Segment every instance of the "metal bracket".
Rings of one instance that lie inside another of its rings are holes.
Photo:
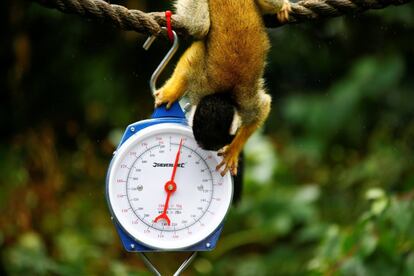
[[[191,254],[181,265],[178,269],[173,275],[174,276],[179,276],[191,263],[195,258],[197,254],[195,251],[191,253]],[[145,264],[154,275],[158,276],[162,276],[160,272],[157,269],[146,255],[145,253],[141,252],[139,253]]]

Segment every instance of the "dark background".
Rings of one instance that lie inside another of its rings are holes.
[[[186,275],[414,275],[414,216],[413,212],[414,180],[414,4],[378,11],[269,30],[272,46],[266,74],[268,88],[273,97],[272,112],[262,131],[252,138],[246,148],[247,165],[245,187],[241,204],[232,208],[219,244],[214,252],[201,254]],[[147,37],[42,7],[29,1],[7,0],[0,3],[0,259],[0,275],[142,275],[147,271],[137,255],[124,252],[110,220],[104,196],[105,173],[113,150],[126,126],[151,114],[153,102],[147,83],[152,72],[168,49],[168,42],[159,39],[147,53],[141,47]],[[172,7],[168,1],[128,0],[110,2],[145,11],[161,11]],[[152,256],[164,271],[172,271],[179,264],[175,255]]]

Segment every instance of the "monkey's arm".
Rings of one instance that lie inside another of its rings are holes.
[[[263,14],[276,14],[280,22],[281,21],[282,22],[287,20],[289,16],[289,12],[291,11],[291,6],[289,1],[287,0],[256,0],[256,2],[258,6]]]
[[[210,28],[210,18],[208,0],[177,0],[175,4],[176,13],[180,18],[189,31],[190,35],[194,36],[196,39],[200,39],[206,36]]]
[[[205,54],[205,46],[203,41],[195,41],[185,52],[178,62],[173,74],[170,79],[168,79],[164,86],[157,90],[155,94],[155,105],[159,106],[166,103],[168,108],[176,101],[180,99],[188,90],[190,85],[196,81],[201,87],[206,87],[205,77],[203,78]]]

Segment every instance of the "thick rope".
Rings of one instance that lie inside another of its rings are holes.
[[[303,0],[296,3],[292,3],[292,10],[289,15],[289,21],[282,23],[272,16],[265,16],[266,26],[272,28],[281,26],[285,24],[299,23],[301,22],[324,18],[336,17],[348,14],[360,13],[372,9],[382,9],[388,6],[392,5],[396,6],[408,3],[412,0]]]
[[[57,9],[62,12],[70,14],[78,14],[83,17],[106,22],[124,30],[130,30],[142,33],[158,35],[161,31],[161,27],[149,14],[136,10],[130,10],[123,6],[110,4],[101,0],[33,0],[47,7]]]
[[[166,25],[165,13],[161,12],[145,13],[138,10],[129,10],[122,6],[110,4],[101,0],[33,0],[47,7],[57,9],[63,13],[78,14],[84,17],[107,22],[124,30],[131,30],[142,33],[158,35],[161,31],[161,27]],[[364,12],[370,9],[381,9],[391,5],[397,5],[406,4],[412,0],[302,0],[296,3],[291,3],[292,9],[287,22],[279,22],[276,16],[265,16],[264,19],[267,27],[272,28],[278,27],[286,24],[299,23],[323,18],[327,18],[341,16],[347,14]],[[178,16],[173,16],[172,20],[175,31],[182,35],[187,36],[188,32]]]

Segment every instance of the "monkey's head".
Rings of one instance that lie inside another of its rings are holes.
[[[235,110],[235,105],[229,93],[216,93],[202,98],[196,108],[193,119],[193,132],[196,140],[200,147],[206,150],[211,150],[216,151],[231,143],[234,137],[231,133],[232,126],[236,111]],[[242,191],[244,170],[244,156],[243,151],[239,157],[239,168],[237,176],[234,177],[234,188],[233,203],[236,203],[240,201]]]
[[[195,139],[202,149],[216,151],[231,143],[233,136],[230,132],[235,113],[235,107],[229,93],[214,93],[214,94],[203,97],[198,104],[195,111],[193,119],[193,131]]]

